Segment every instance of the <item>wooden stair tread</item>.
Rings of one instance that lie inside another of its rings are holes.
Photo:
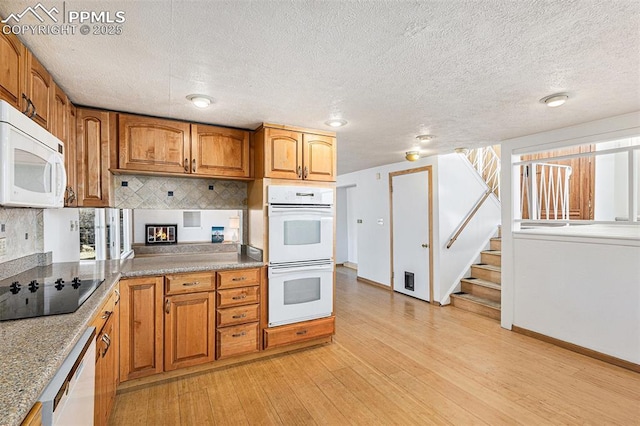
[[[484,287],[491,288],[497,290],[501,290],[501,284],[486,280],[479,278],[468,277],[466,278],[461,279],[461,281],[471,283],[469,284],[479,285]]]
[[[471,266],[474,267],[487,270],[498,272],[501,272],[501,268],[502,267],[493,265],[485,264],[475,264]]]
[[[458,298],[467,300],[471,302],[486,306],[493,309],[500,310],[502,305],[498,302],[495,302],[490,300],[479,297],[466,293],[454,293],[450,295],[453,298]]]
[[[481,252],[483,253],[495,255],[501,256],[501,250],[485,250]]]

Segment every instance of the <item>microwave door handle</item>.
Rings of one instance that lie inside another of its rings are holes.
[[[56,176],[57,174],[56,180],[58,184],[56,194],[56,199],[63,198],[64,194],[67,184],[67,180],[66,171],[64,165],[60,157],[56,163]]]

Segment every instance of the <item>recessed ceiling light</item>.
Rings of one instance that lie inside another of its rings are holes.
[[[568,94],[564,93],[557,93],[545,97],[541,99],[540,98],[540,102],[545,104],[550,107],[557,107],[562,105],[567,101],[569,97]]]
[[[331,127],[336,127],[334,128],[341,127],[347,124],[347,122],[346,120],[338,119],[333,119],[326,121],[325,124]]]
[[[415,138],[422,142],[426,142],[432,140],[435,136],[427,134],[422,134],[424,135],[419,135]]]
[[[465,154],[465,156],[468,152],[469,151],[468,148],[462,147],[458,147],[454,149],[454,152],[460,154]]]
[[[420,155],[419,151],[409,151],[405,153],[405,156],[406,160],[411,161],[417,161],[420,157]]]
[[[205,108],[209,106],[212,102],[211,98],[207,96],[198,94],[192,94],[185,97],[194,104],[194,106],[195,106],[199,108]]]

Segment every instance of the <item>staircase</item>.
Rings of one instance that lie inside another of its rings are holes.
[[[481,252],[481,262],[471,266],[471,277],[461,279],[461,291],[450,295],[452,306],[471,312],[479,314],[499,321],[501,316],[501,239],[499,230],[498,237],[490,239],[490,250]]]

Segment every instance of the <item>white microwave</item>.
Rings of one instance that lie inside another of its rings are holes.
[[[5,101],[0,101],[0,206],[19,207],[58,208],[64,206],[64,197],[66,186],[66,173],[64,165],[64,146],[62,142]]]

